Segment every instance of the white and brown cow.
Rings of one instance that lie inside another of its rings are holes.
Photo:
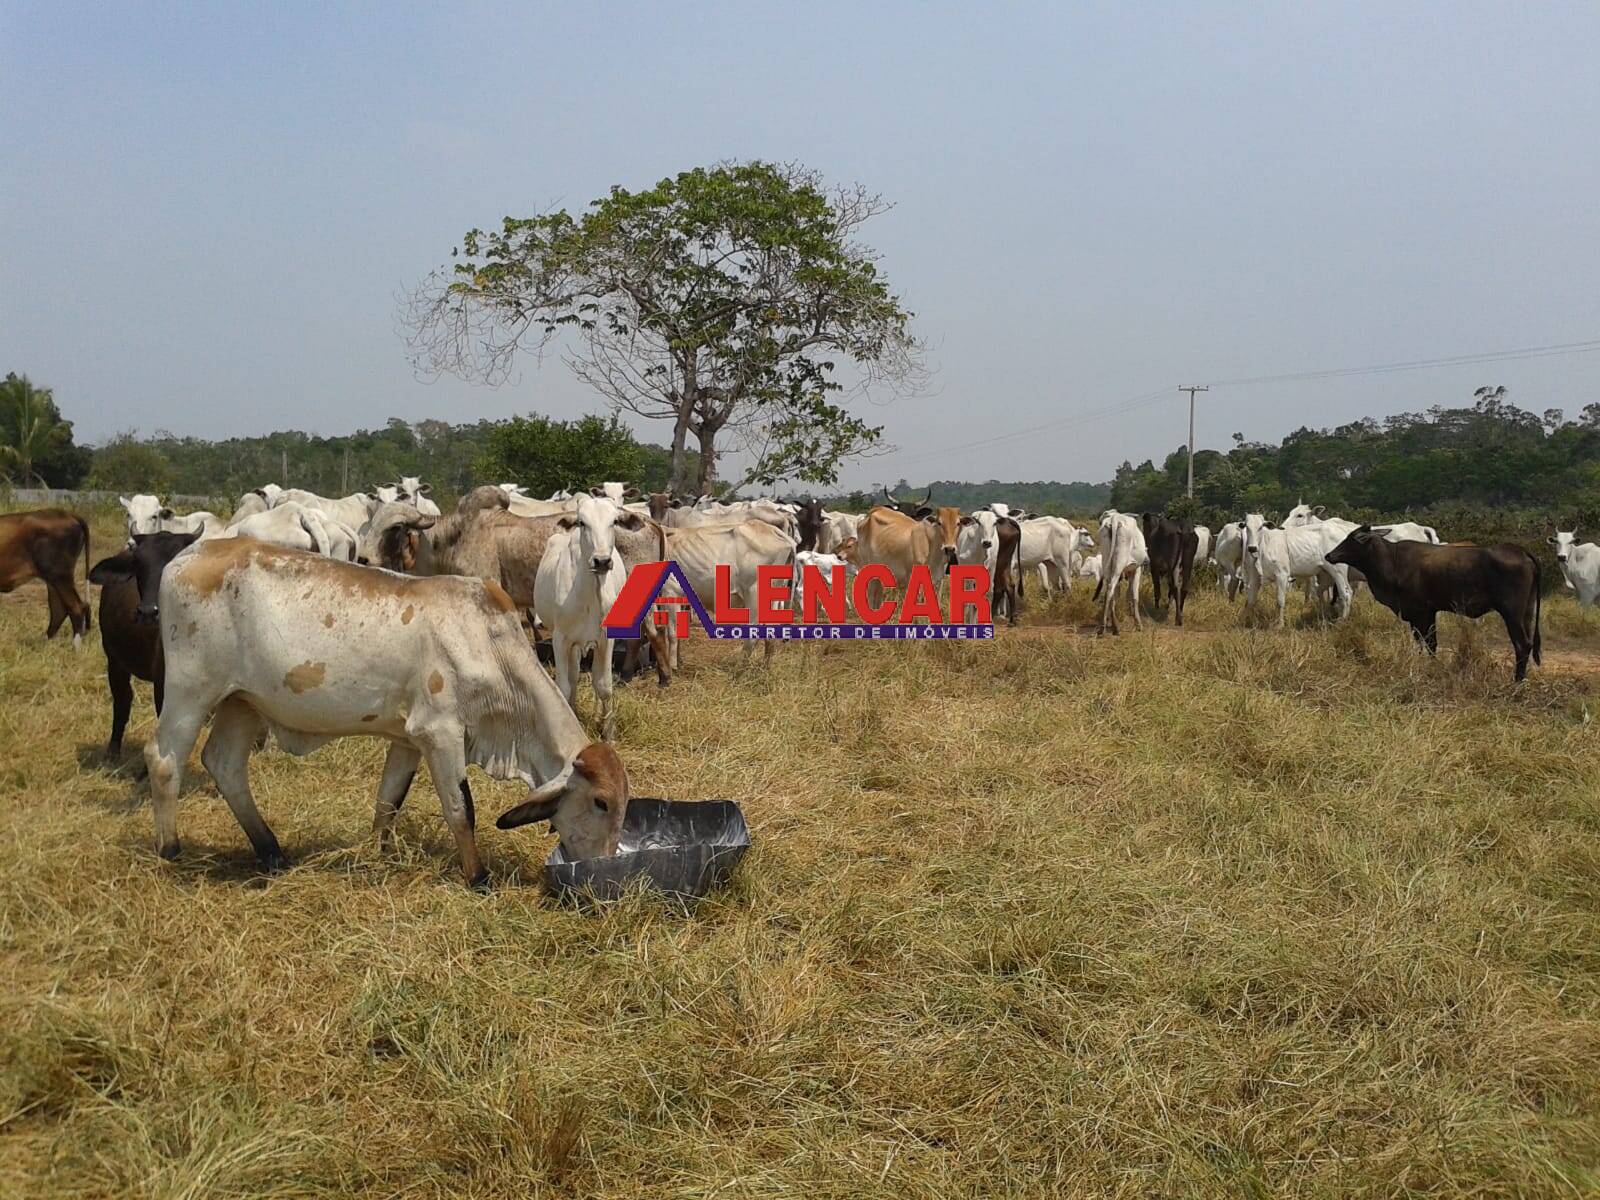
[[[475,814],[465,768],[474,763],[496,778],[525,780],[531,793],[497,822],[502,829],[548,818],[573,858],[609,855],[616,847],[629,795],[627,772],[611,745],[590,740],[529,647],[511,599],[492,581],[451,577],[417,579],[235,537],[202,543],[173,561],[161,578],[158,610],[165,667],[165,701],[155,735],[146,748],[158,850],[167,859],[179,854],[176,813],[182,772],[203,725],[213,720],[202,761],[265,865],[284,865],[279,843],[257,809],[248,784],[248,755],[267,729],[288,752],[302,755],[343,736],[377,736],[391,743],[377,794],[374,831],[383,845],[420,762],[426,759],[468,881],[477,887],[488,880],[475,841]]]
[[[913,516],[886,506],[873,507],[860,524],[854,558],[858,566],[881,565],[887,567],[901,591],[908,586],[912,569],[919,565],[928,567],[936,583],[943,578],[946,569],[959,563],[958,540],[964,528],[977,526],[977,520],[954,507],[929,508],[924,504]],[[869,601],[874,605],[880,603],[882,589],[876,580],[868,580]]]

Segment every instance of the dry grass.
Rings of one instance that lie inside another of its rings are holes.
[[[436,802],[419,778],[393,858],[379,858],[365,837],[382,748],[352,741],[301,760],[268,751],[255,760],[257,796],[297,866],[267,882],[197,762],[180,814],[184,859],[156,859],[145,788],[131,776],[152,715],[142,688],[122,767],[98,762],[109,718],[100,651],[40,642],[44,600],[32,589],[0,605],[0,823],[0,1194],[193,1196],[884,1195],[1588,1195],[1600,1187],[1600,821],[1592,673],[1552,665],[1513,689],[1499,628],[1445,629],[1440,660],[1423,659],[1368,599],[1348,625],[1253,632],[1209,592],[1191,605],[1191,630],[1096,640],[1059,626],[1091,618],[1085,596],[992,645],[786,647],[767,671],[696,643],[668,693],[636,684],[621,696],[620,742],[641,794],[740,799],[759,843],[729,891],[690,913],[641,896],[594,913],[550,903],[535,886],[546,837],[484,832],[495,889],[485,897],[462,888]],[[1549,605],[1550,642],[1600,648],[1595,617]],[[518,789],[481,784],[480,810],[498,814]]]

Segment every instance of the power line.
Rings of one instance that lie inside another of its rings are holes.
[[[1409,371],[1600,352],[1600,338],[1578,341],[1417,360],[1211,380],[1206,387],[1240,387],[1267,383],[1292,382]],[[1170,388],[1163,388],[1100,408],[1055,419],[1009,432],[936,450],[918,452],[898,459],[901,464],[912,464],[1006,443],[1047,431],[1060,430],[1148,407],[1171,396]]]

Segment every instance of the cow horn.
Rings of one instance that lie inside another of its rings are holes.
[[[928,488],[923,501],[922,502],[923,505],[927,505],[931,499],[931,493],[932,489],[930,484]]]

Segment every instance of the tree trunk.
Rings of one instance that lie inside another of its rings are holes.
[[[680,410],[675,420],[671,456],[671,471],[668,489],[672,494],[681,495],[687,491],[686,464],[686,441],[688,430],[687,412]]]
[[[702,422],[697,432],[700,458],[699,463],[699,490],[701,494],[710,494],[716,478],[716,455],[715,440],[721,426]]]

